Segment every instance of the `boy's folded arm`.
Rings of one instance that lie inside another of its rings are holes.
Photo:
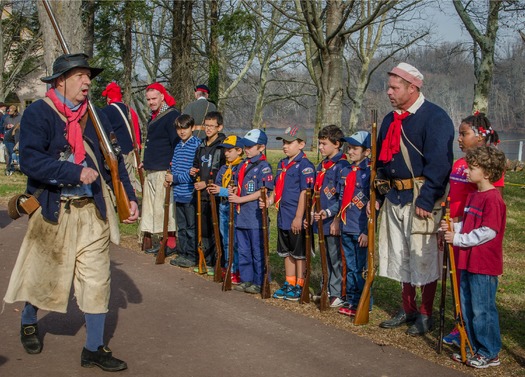
[[[455,233],[453,243],[453,245],[461,247],[470,247],[480,245],[485,243],[495,238],[497,233],[492,229],[483,225],[482,227],[475,229],[468,233]]]

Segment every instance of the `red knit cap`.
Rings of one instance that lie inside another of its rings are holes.
[[[163,85],[157,82],[156,82],[151,84],[146,88],[146,92],[147,91],[151,89],[154,89],[158,91],[162,94],[164,95],[164,100],[169,107],[175,106],[176,102],[174,98],[168,94],[168,93]]]

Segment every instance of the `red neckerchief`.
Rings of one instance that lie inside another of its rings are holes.
[[[80,164],[84,161],[86,153],[83,141],[83,132],[79,122],[86,112],[87,110],[87,101],[84,101],[77,111],[73,111],[58,98],[53,87],[46,92],[46,96],[51,99],[57,110],[59,112],[67,119],[66,126],[66,138],[72,149],[74,157],[74,161],[76,164]]]
[[[239,169],[237,176],[237,190],[236,194],[240,197],[241,195],[242,187],[246,170],[248,166],[251,162],[251,159],[247,159],[241,166]],[[260,158],[258,161],[266,161],[266,157],[263,153],[262,155],[261,153]],[[237,204],[237,209],[236,207],[238,214],[240,211],[240,204]]]
[[[322,169],[318,172],[317,173],[315,181],[314,190],[315,191],[320,192],[321,189],[323,184],[325,175],[327,171],[333,167],[339,160],[347,160],[347,156],[343,153],[339,159],[335,161],[332,159],[325,161],[322,162]],[[312,208],[314,208],[315,202],[315,195],[312,201]]]
[[[406,111],[400,114],[394,110],[394,118],[388,129],[386,137],[383,143],[379,157],[379,160],[383,162],[388,162],[392,160],[393,155],[400,151],[400,143],[401,133],[402,121],[411,114]]]
[[[281,161],[281,172],[277,178],[275,184],[275,191],[274,202],[277,209],[279,209],[279,205],[281,200],[284,189],[284,185],[287,171],[296,163],[297,163],[297,157],[296,157],[285,166],[284,164],[284,160]],[[301,158],[305,158],[306,157],[305,153]]]
[[[355,186],[357,171],[360,170],[359,166],[352,166],[352,170],[348,174],[345,180],[345,186],[342,199],[342,204],[340,212],[340,217],[344,224],[346,224],[346,211],[347,207],[351,204],[353,196],[355,190]]]

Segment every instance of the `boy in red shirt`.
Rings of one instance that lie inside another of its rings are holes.
[[[504,153],[493,147],[483,146],[468,150],[466,157],[468,181],[477,184],[477,191],[469,194],[461,223],[454,223],[454,231],[448,231],[447,221],[442,221],[441,228],[445,233],[445,240],[451,244],[460,248],[458,267],[461,271],[460,294],[461,307],[467,332],[474,354],[467,358],[466,365],[476,368],[485,368],[501,364],[498,355],[501,348],[501,339],[498,314],[495,299],[498,283],[498,277],[503,271],[503,253],[502,246],[506,220],[506,207],[500,193],[492,184],[501,178],[505,170],[506,160]],[[455,352],[452,357],[456,361],[461,362],[461,356]]]

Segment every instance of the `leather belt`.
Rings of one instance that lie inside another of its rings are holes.
[[[91,203],[95,203],[95,202],[94,198],[90,197],[73,198],[61,197],[61,202],[65,203],[65,206],[66,210],[70,206],[72,206],[76,208],[82,208],[87,205]]]
[[[416,178],[402,179],[392,179],[391,182],[392,186],[398,190],[398,191],[405,190],[412,190],[414,187],[414,180],[424,180],[424,177],[414,177]]]

